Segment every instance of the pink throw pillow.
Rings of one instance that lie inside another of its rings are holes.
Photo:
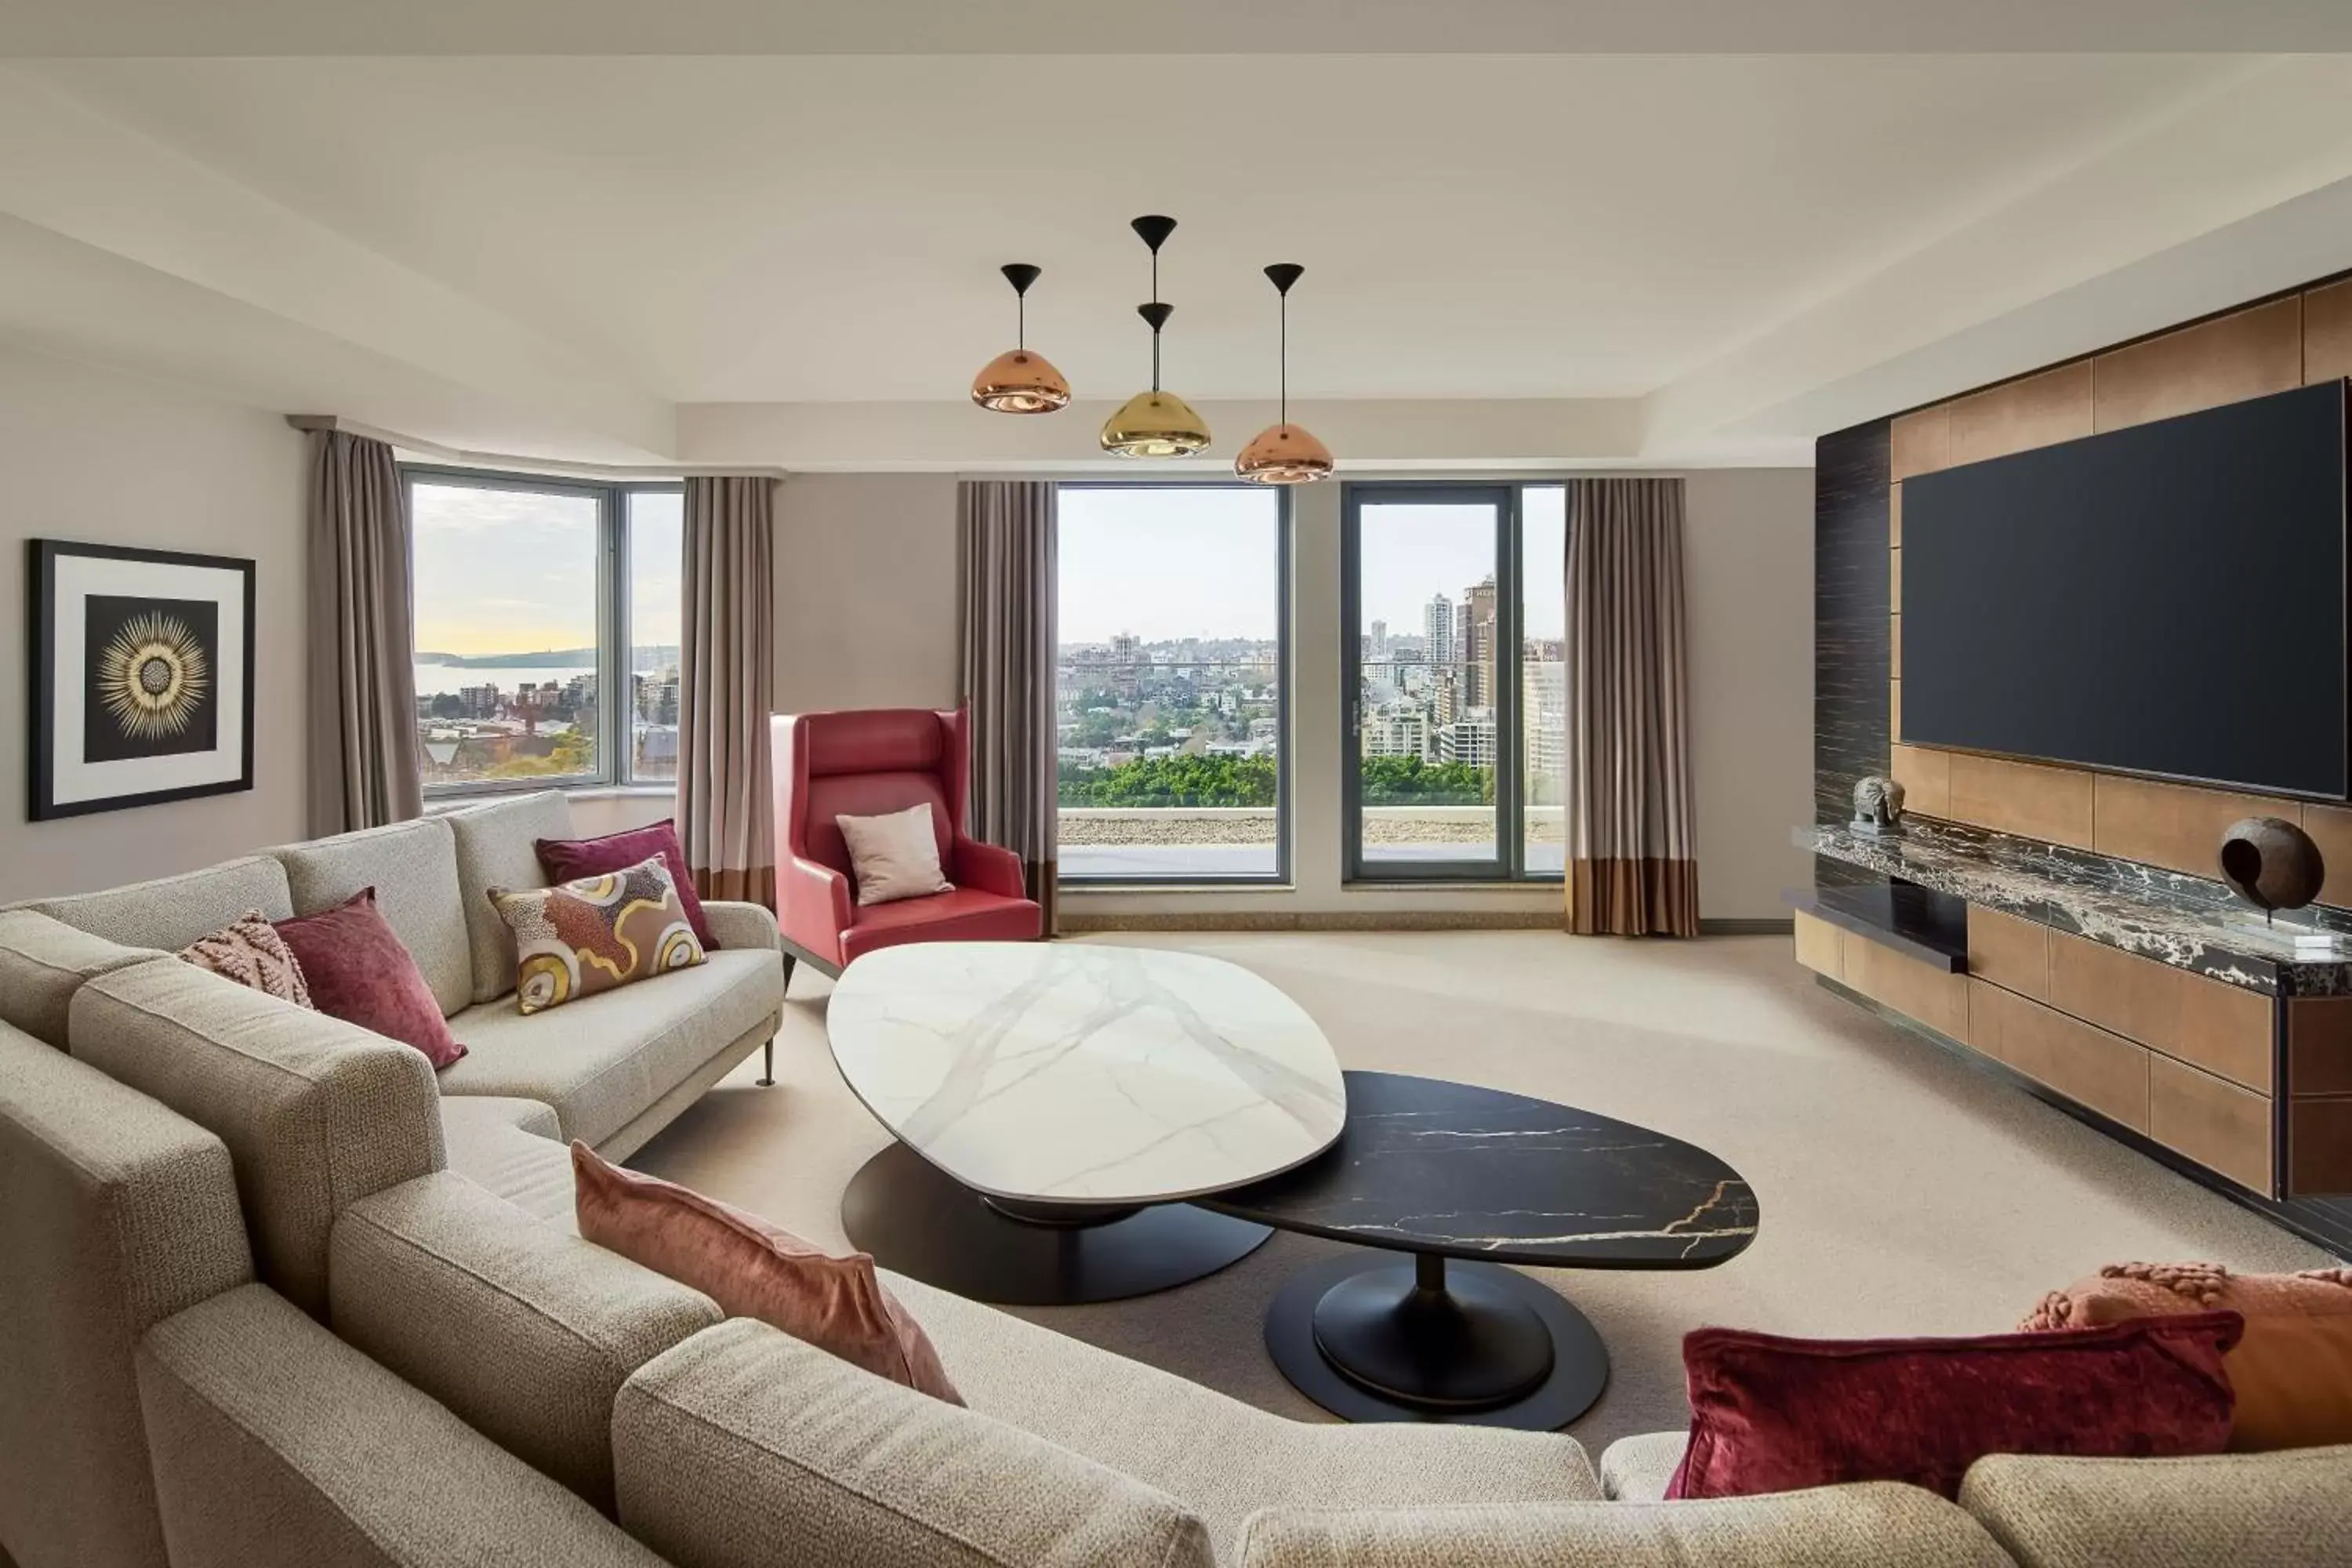
[[[673,879],[688,922],[705,951],[719,951],[720,946],[712,935],[673,823],[667,821],[594,838],[577,840],[535,839],[537,856],[550,882],[558,886],[590,877],[625,870],[658,854]]]
[[[467,1048],[451,1036],[436,999],[407,949],[377,908],[373,886],[338,906],[273,924],[299,966],[317,1010],[415,1047],[439,1070],[465,1057]]]
[[[1693,1417],[1689,1445],[1665,1494],[1668,1499],[1738,1497],[1866,1480],[1905,1481],[1953,1498],[1974,1460],[1993,1453],[2127,1458],[2219,1454],[2230,1439],[2234,1396],[2221,1361],[2244,1327],[2235,1311],[2145,1319],[2097,1328],[1964,1338],[1838,1342],[1800,1340],[1721,1329],[1702,1329],[1685,1336],[1685,1356]]]
[[[282,937],[258,910],[247,910],[230,925],[200,938],[178,952],[183,961],[235,983],[309,1010],[314,1007],[301,966]]]
[[[881,1284],[868,1254],[835,1258],[763,1220],[674,1184],[614,1165],[576,1140],[572,1145],[578,1230],[583,1237],[710,1297],[727,1315],[761,1321],[868,1372],[958,1405],[963,1405],[923,1329]]]

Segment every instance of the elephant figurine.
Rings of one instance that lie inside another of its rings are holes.
[[[1897,781],[1882,775],[1867,775],[1858,781],[1853,789],[1853,816],[1851,826],[1855,832],[1874,835],[1896,832],[1904,812],[1905,786]]]

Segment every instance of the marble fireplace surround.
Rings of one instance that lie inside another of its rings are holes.
[[[1900,879],[2257,993],[2280,996],[2352,995],[2352,912],[2314,905],[2265,928],[2261,914],[2215,880],[1988,830],[1912,816],[1891,834],[1872,837],[1836,824],[1797,828],[1792,838],[1801,848],[1876,875]],[[2343,938],[2342,956],[2323,956],[2298,948],[2297,936],[2315,933]]]

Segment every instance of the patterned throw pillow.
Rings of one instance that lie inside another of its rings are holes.
[[[315,1007],[303,969],[278,932],[258,910],[250,910],[228,926],[199,939],[178,953],[184,961],[246,987],[308,1009]]]
[[[657,854],[623,870],[585,878],[548,889],[515,891],[493,887],[488,896],[516,937],[519,956],[517,996],[520,1012],[527,1015],[671,971],[703,964],[707,955],[693,930],[663,857]]]

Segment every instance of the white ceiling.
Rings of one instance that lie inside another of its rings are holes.
[[[1293,394],[1407,462],[1801,459],[1813,434],[1900,395],[1931,396],[2073,352],[2070,322],[2145,331],[2242,274],[2188,247],[2352,177],[2351,55],[2295,59],[2242,54],[980,53],[994,37],[1131,38],[1115,7],[1069,5],[626,4],[352,6],[279,0],[86,0],[73,7],[1,4],[0,129],[0,334],[200,382],[247,400],[289,399],[461,447],[588,458],[911,466],[1052,465],[1088,456],[1079,422],[991,419],[961,404],[971,371],[1011,341],[1013,307],[998,263],[1038,262],[1029,334],[1088,401],[1121,398],[1148,374],[1147,256],[1126,219],[1155,210],[1181,220],[1163,260],[1168,385],[1213,405],[1271,395],[1274,302],[1264,263],[1304,263],[1292,310]],[[2331,41],[2352,49],[2352,5],[2207,6],[2171,0],[1934,7],[1896,0],[1658,6],[1458,0],[1453,6],[1314,1],[1278,8],[1200,5],[1188,45],[1243,41],[1222,28],[1263,12],[1255,43],[1318,16],[1325,43],[1370,49],[1425,37],[1441,12],[1452,42],[1554,41],[1574,23],[1598,49],[1661,47],[1704,16],[1738,47],[1857,33],[1931,51],[1952,43]],[[2020,312],[2131,267],[2134,287],[2021,332]],[[725,58],[659,51],[767,36],[789,23],[797,54]],[[28,58],[24,52],[281,55],[295,47],[348,48],[343,58]],[[526,20],[554,55],[480,57]]]

